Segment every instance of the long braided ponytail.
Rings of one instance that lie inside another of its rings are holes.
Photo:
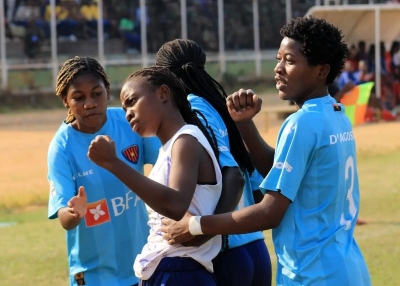
[[[242,171],[246,171],[250,174],[254,171],[254,167],[252,163],[249,155],[242,140],[240,133],[236,125],[230,116],[226,106],[226,101],[227,95],[222,86],[205,71],[206,55],[201,47],[196,42],[189,40],[177,39],[166,43],[158,50],[156,57],[156,65],[164,67],[176,74],[183,84],[187,94],[192,93],[203,98],[209,102],[219,114],[223,120],[227,128],[231,153]]]

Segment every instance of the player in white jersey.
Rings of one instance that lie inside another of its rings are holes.
[[[258,204],[230,213],[219,215],[187,218],[168,228],[162,228],[165,237],[171,244],[191,239],[193,234],[219,234],[242,233],[265,229],[273,229],[273,239],[278,261],[276,285],[314,285],[331,286],[371,285],[369,273],[361,252],[354,238],[354,230],[359,210],[359,191],[355,143],[350,122],[344,112],[344,106],[337,103],[328,93],[328,86],[342,70],[348,52],[347,45],[342,41],[343,36],[337,28],[324,20],[311,17],[303,17],[292,20],[281,29],[282,40],[277,56],[277,63],[275,68],[276,84],[281,99],[293,101],[298,105],[299,110],[287,118],[280,129],[275,150],[264,141],[258,132],[251,118],[261,110],[261,100],[250,90],[241,90],[228,97],[227,103],[231,116],[236,122],[256,167],[265,178],[260,187],[266,190],[263,200]],[[271,170],[269,158],[274,153],[274,163]]]
[[[164,44],[156,54],[156,65],[165,67],[174,72],[184,85],[192,108],[201,112],[200,119],[212,129],[217,141],[220,153],[219,160],[223,175],[223,190],[234,199],[237,195],[238,186],[236,171],[245,181],[243,191],[238,205],[233,204],[229,209],[219,209],[214,213],[219,213],[231,211],[255,204],[255,197],[262,199],[263,195],[259,189],[262,178],[255,169],[248,154],[235,123],[230,116],[226,106],[226,100],[227,94],[221,85],[209,75],[205,69],[206,55],[202,48],[195,42],[187,39],[176,39]],[[222,248],[220,253],[213,261],[216,279],[219,285],[242,286],[266,286],[271,285],[272,269],[269,255],[262,231],[244,234],[222,236]],[[237,204],[238,200],[233,200]]]
[[[218,154],[215,139],[213,140],[190,106],[184,88],[176,76],[167,69],[153,66],[139,71],[129,76],[123,86],[120,98],[133,131],[144,137],[157,135],[162,144],[156,163],[148,179],[116,156],[115,145],[110,137],[98,136],[91,144],[88,155],[92,161],[110,171],[123,182],[148,205],[150,234],[141,254],[137,256],[134,266],[135,274],[142,279],[141,285],[175,286],[184,285],[200,286],[216,285],[213,273],[212,259],[218,254],[221,246],[221,236],[216,236],[200,246],[169,245],[160,232],[161,220],[164,216],[179,220],[188,212],[200,215],[213,214],[220,198],[222,186],[222,177],[217,158]]]
[[[50,183],[50,189],[48,215],[50,219],[58,218],[66,233],[70,285],[90,285],[119,286],[134,285],[139,282],[132,270],[131,265],[145,243],[148,230],[146,223],[147,213],[144,203],[111,173],[96,165],[87,158],[87,150],[92,140],[99,134],[112,136],[115,140],[119,158],[143,174],[144,163],[155,163],[160,145],[157,137],[143,139],[137,133],[131,132],[130,127],[125,118],[125,112],[120,108],[106,108],[110,94],[108,78],[104,70],[95,59],[84,57],[75,57],[64,62],[57,79],[56,94],[61,97],[65,106],[69,108],[68,117],[61,125],[50,143],[48,154],[48,179]]]

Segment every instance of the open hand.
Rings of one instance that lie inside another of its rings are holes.
[[[233,120],[237,122],[249,120],[253,118],[261,109],[262,100],[250,89],[247,90],[241,89],[239,91],[232,94],[227,97],[226,102],[230,115]]]
[[[84,187],[80,185],[78,192],[78,194],[70,199],[67,205],[68,205],[68,212],[75,217],[79,217],[82,218],[86,215],[87,209],[87,198]]]
[[[91,161],[100,166],[106,169],[111,163],[119,159],[116,154],[115,142],[108,136],[102,135],[98,135],[91,143],[88,150],[88,156]]]

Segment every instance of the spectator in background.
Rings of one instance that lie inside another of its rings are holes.
[[[366,43],[363,41],[359,41],[358,44],[358,50],[355,58],[358,62],[362,60],[364,61],[368,61],[368,53],[366,51]]]
[[[341,89],[349,82],[351,82],[355,85],[359,84],[359,80],[357,76],[357,74],[354,68],[353,62],[349,61],[346,61],[344,69],[339,78],[338,86],[340,90]]]
[[[21,3],[17,8],[16,13],[14,17],[13,24],[20,26],[22,26],[26,28],[32,24],[31,21],[32,20],[40,22],[41,18],[41,12],[40,7],[37,2],[37,1],[30,0],[26,0]]]
[[[24,53],[27,58],[28,62],[32,62],[40,52],[41,46],[41,44],[43,40],[43,34],[41,29],[36,25],[36,21],[34,19],[30,19],[32,20],[28,21],[23,43],[24,45]]]
[[[73,42],[77,41],[76,30],[79,24],[79,22],[83,19],[78,11],[76,6],[77,4],[75,0],[57,0],[55,10],[57,25],[57,34],[60,41],[68,40]],[[48,3],[45,10],[45,17],[46,21],[50,22],[51,18],[51,8]],[[48,30],[48,36],[50,33]]]
[[[128,12],[126,12],[122,17],[119,23],[118,29],[126,47],[126,53],[136,53],[141,51],[141,41],[140,32],[138,29],[138,27],[131,18]]]
[[[98,23],[98,17],[99,19],[98,10],[98,0],[86,0],[88,1],[83,1],[82,0],[83,4],[80,8],[80,12],[84,20],[85,26],[90,37],[97,37]],[[107,10],[103,8],[103,24],[104,34],[106,38],[108,37],[110,28],[110,23],[107,19]]]

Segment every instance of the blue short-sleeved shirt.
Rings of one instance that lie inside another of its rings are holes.
[[[207,120],[207,124],[210,126],[214,133],[218,146],[220,152],[219,161],[221,169],[224,167],[238,167],[237,163],[230,152],[230,147],[227,129],[223,120],[221,117],[211,104],[201,97],[191,94],[189,94],[188,99],[193,109],[201,112]],[[236,209],[243,208],[254,204],[253,191],[258,190],[263,178],[255,169],[251,176],[246,172],[242,173],[245,180],[242,196]],[[264,239],[264,236],[262,232],[255,232],[253,233],[235,235],[229,235],[229,247],[232,248],[243,245],[258,239]],[[205,126],[206,124],[203,117],[199,116],[198,117]]]
[[[292,201],[279,227],[273,230],[273,241],[278,258],[277,285],[342,285],[370,285],[369,273],[362,255],[353,235],[359,207],[360,200],[354,137],[351,124],[344,112],[344,106],[336,103],[330,95],[306,101],[300,110],[288,117],[283,124],[278,135],[277,143],[273,167],[261,185],[264,190],[279,191]]]
[[[132,266],[136,255],[140,253],[143,246],[146,242],[148,231],[148,216],[143,202],[111,173],[90,161],[87,155],[89,144],[98,135],[108,135],[114,140],[116,145],[117,155],[133,168],[142,173],[144,164],[154,164],[157,158],[160,145],[158,138],[141,138],[138,134],[133,132],[125,118],[125,112],[120,108],[108,108],[107,113],[107,121],[99,131],[94,134],[87,134],[79,132],[69,125],[63,122],[51,142],[48,152],[48,178],[50,185],[48,216],[51,219],[57,218],[58,210],[67,206],[68,201],[76,194],[79,187],[84,185],[88,201],[88,212],[77,227],[66,232],[68,259],[70,271],[70,285],[78,285],[74,278],[75,274],[82,273],[86,285],[131,285],[139,282],[133,271]]]

